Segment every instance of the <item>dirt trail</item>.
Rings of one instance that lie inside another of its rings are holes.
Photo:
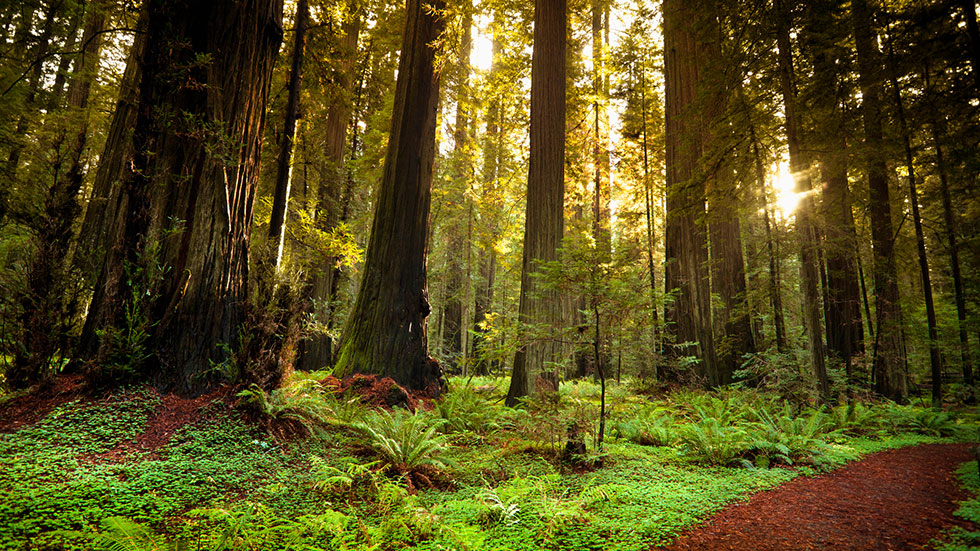
[[[880,452],[827,474],[812,478],[799,478],[777,488],[757,494],[748,501],[728,507],[700,526],[682,534],[668,549],[674,551],[715,550],[778,551],[811,550],[915,550],[928,548],[928,543],[944,529],[955,525],[971,527],[970,523],[952,515],[958,501],[968,498],[955,479],[954,471],[962,463],[973,459],[972,446],[965,444],[931,444]]]

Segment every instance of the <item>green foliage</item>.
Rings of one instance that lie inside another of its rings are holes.
[[[751,447],[749,436],[745,430],[739,427],[725,426],[718,419],[707,417],[698,422],[686,425],[678,431],[679,442],[682,446],[682,451],[690,457],[702,460],[710,464],[724,466],[732,464],[738,458],[747,452]]]
[[[322,426],[334,420],[332,404],[328,400],[315,381],[301,379],[268,392],[253,384],[249,388],[238,393],[239,397],[262,415],[271,420],[295,422],[306,428],[311,434],[321,432]]]
[[[365,435],[368,444],[383,462],[392,466],[397,472],[406,472],[427,465],[443,470],[447,466],[437,457],[449,446],[445,436],[436,433],[443,422],[423,413],[411,413],[399,410],[391,413],[381,410],[367,416],[364,422],[357,423],[353,426]]]
[[[611,434],[638,444],[653,446],[667,446],[675,441],[675,427],[678,421],[660,407],[647,406],[629,411],[622,415],[612,423],[610,428]]]
[[[96,548],[108,551],[166,551],[183,549],[183,547],[175,543],[169,542],[163,537],[142,525],[123,517],[108,517],[101,522],[103,530],[95,543]]]
[[[499,410],[491,405],[485,397],[478,394],[468,387],[454,389],[436,402],[436,412],[445,421],[440,428],[445,432],[471,432],[483,435],[491,433],[499,428],[497,421]]]

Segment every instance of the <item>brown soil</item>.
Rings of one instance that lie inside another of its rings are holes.
[[[702,525],[685,533],[667,549],[674,551],[713,550],[787,551],[800,550],[916,550],[928,548],[929,542],[945,528],[960,526],[976,529],[972,524],[953,515],[957,502],[968,497],[956,481],[953,472],[962,463],[973,459],[972,446],[964,444],[932,444],[881,452],[827,474],[812,478],[800,478],[771,490],[757,494],[748,501],[727,508]]]
[[[229,404],[233,399],[232,386],[222,386],[207,394],[192,398],[186,398],[172,394],[162,395],[160,404],[147,421],[143,432],[133,440],[123,442],[111,450],[98,454],[80,457],[80,460],[92,463],[123,462],[135,456],[145,454],[144,459],[156,459],[156,450],[168,443],[176,431],[182,427],[201,421],[201,409],[216,400],[222,400]]]
[[[25,394],[12,399],[0,406],[0,433],[9,433],[33,424],[40,420],[57,407],[84,395],[87,391],[84,376],[76,375],[61,375],[50,383]]]
[[[418,408],[431,409],[432,405],[432,399],[438,396],[438,388],[434,393],[423,391],[411,391],[401,386],[389,377],[382,377],[375,375],[354,374],[343,379],[339,379],[333,376],[328,376],[319,382],[323,388],[332,392],[358,396],[361,402],[369,406],[377,408],[386,408],[403,407],[413,412]]]

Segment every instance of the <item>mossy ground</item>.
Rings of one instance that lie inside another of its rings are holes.
[[[732,502],[800,476],[810,475],[877,450],[945,439],[913,433],[881,434],[837,438],[823,453],[820,465],[800,464],[792,468],[752,468],[700,465],[670,446],[641,446],[624,438],[608,437],[601,469],[570,468],[554,460],[552,452],[539,436],[529,439],[512,423],[500,422],[494,431],[450,431],[451,446],[442,453],[451,487],[410,493],[397,481],[381,474],[351,475],[349,485],[324,483],[326,473],[349,473],[370,460],[357,433],[341,427],[328,429],[321,437],[277,441],[249,424],[228,401],[217,400],[204,406],[198,421],[177,430],[164,446],[147,452],[122,446],[141,433],[161,399],[151,390],[134,389],[97,401],[78,400],[64,404],[34,424],[0,438],[0,549],[89,549],[106,543],[102,536],[113,527],[106,519],[127,519],[146,529],[133,548],[165,548],[166,542],[184,542],[187,549],[487,549],[638,550],[668,543],[682,530]],[[650,400],[615,385],[609,397],[615,413]],[[569,388],[570,395],[588,406],[595,397],[592,387]],[[493,392],[480,403],[503,412]],[[488,386],[502,381],[477,381]],[[665,400],[664,409],[677,406]]]

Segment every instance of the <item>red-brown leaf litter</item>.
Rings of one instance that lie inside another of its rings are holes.
[[[685,533],[667,549],[674,551],[746,550],[751,551],[844,550],[913,550],[928,549],[928,543],[944,529],[955,525],[976,529],[972,524],[953,515],[957,502],[968,497],[958,484],[953,473],[960,464],[973,459],[973,447],[965,444],[931,444],[880,452],[827,474],[812,478],[799,478],[773,489],[757,494],[747,501],[727,508],[702,525]]]
[[[48,384],[29,393],[21,395],[11,399],[0,407],[0,433],[10,433],[28,425],[34,424],[60,405],[67,403],[83,395],[86,389],[86,383],[83,375],[63,375]]]

